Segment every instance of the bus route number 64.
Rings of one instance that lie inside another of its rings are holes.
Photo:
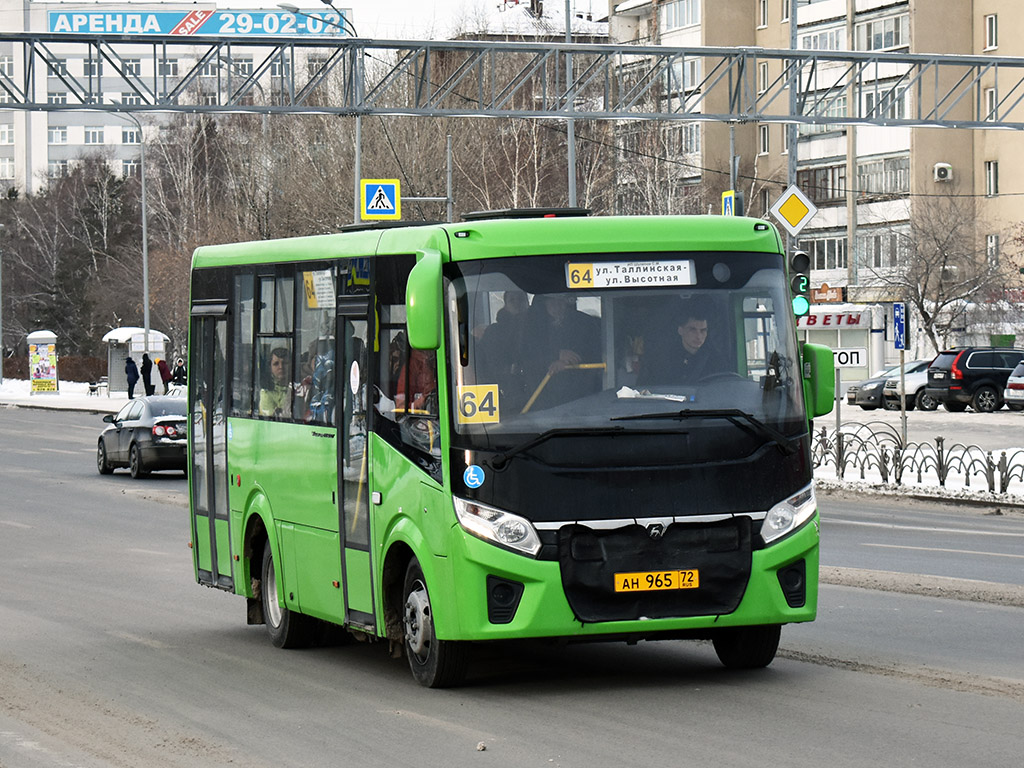
[[[498,423],[500,419],[498,385],[465,385],[457,388],[458,404],[458,423]]]

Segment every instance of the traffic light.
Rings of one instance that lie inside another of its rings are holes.
[[[810,280],[809,276],[810,264],[810,257],[805,251],[795,251],[790,260],[790,282],[793,310],[797,318],[809,314],[810,304]]]

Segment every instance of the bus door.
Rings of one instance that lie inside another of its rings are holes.
[[[225,303],[193,307],[189,369],[189,406],[191,415],[189,433],[192,461],[190,470],[193,556],[200,583],[228,590],[233,590],[230,544],[226,445],[227,437],[226,406],[227,362],[226,349],[227,323]]]
[[[370,630],[375,628],[370,535],[368,476],[368,445],[367,402],[368,360],[367,351],[368,329],[366,299],[346,300],[339,298],[336,334],[337,386],[339,391],[335,402],[341,407],[337,417],[339,448],[338,454],[339,508],[346,624]]]

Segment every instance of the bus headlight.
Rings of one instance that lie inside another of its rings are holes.
[[[517,515],[472,501],[454,497],[454,505],[459,523],[467,532],[484,540],[502,547],[533,556],[537,554],[541,545],[538,535],[529,521]]]
[[[772,507],[768,512],[762,524],[761,535],[765,543],[769,543],[798,528],[813,516],[816,510],[816,497],[814,492],[813,485],[808,485],[798,493]]]

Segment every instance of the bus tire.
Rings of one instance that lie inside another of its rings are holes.
[[[739,627],[720,630],[713,638],[713,645],[722,664],[729,669],[751,669],[767,667],[773,660],[777,651],[781,634],[781,625],[765,625],[763,626]]]
[[[265,623],[268,636],[275,647],[287,649],[307,647],[313,642],[316,626],[312,618],[292,611],[278,602],[278,590],[276,569],[269,540],[264,549],[261,572],[261,596]]]
[[[407,567],[402,594],[403,600],[402,612],[405,652],[414,679],[421,685],[431,688],[449,687],[461,683],[465,676],[468,660],[468,646],[464,643],[440,640],[435,637],[429,595],[422,569],[414,557]]]

